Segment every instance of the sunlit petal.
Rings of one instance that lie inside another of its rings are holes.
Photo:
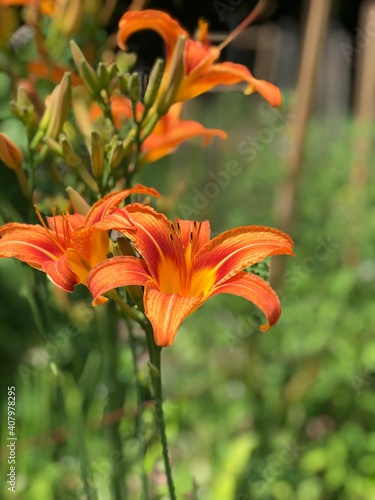
[[[183,320],[194,310],[201,304],[201,297],[185,297],[175,294],[166,294],[159,290],[151,281],[146,284],[144,297],[145,313],[149,319],[153,327],[155,343],[160,346],[164,347],[172,345],[178,329]]]
[[[100,221],[108,214],[112,211],[116,209],[119,204],[125,199],[132,194],[143,194],[157,197],[161,197],[155,189],[146,187],[138,184],[130,189],[126,189],[118,192],[112,193],[99,200],[91,209],[87,216],[86,221],[86,225],[91,225],[96,223]],[[128,226],[131,227],[131,222]]]
[[[112,289],[130,285],[145,285],[150,278],[147,268],[143,261],[134,257],[126,256],[118,256],[102,262],[92,269],[87,278],[87,285],[94,298],[94,305],[98,305],[97,298]]]
[[[216,284],[220,284],[227,279],[245,268],[258,262],[271,255],[286,254],[293,255],[292,249],[293,245],[293,241],[289,236],[282,232],[272,228],[261,226],[243,226],[223,233],[213,239],[199,250],[195,260],[195,270],[198,271],[205,268],[210,268],[216,271]]]
[[[182,143],[194,137],[201,137],[204,146],[208,145],[214,136],[217,136],[226,139],[227,137],[227,133],[219,129],[208,129],[206,128],[198,122],[189,120],[182,120],[175,124],[170,129],[165,131],[161,134],[153,133],[144,141],[142,149],[146,153],[142,158],[142,163],[151,163],[171,153]]]
[[[214,64],[202,71],[193,71],[184,79],[179,89],[176,99],[183,101],[199,95],[213,88],[218,85],[233,85],[243,81],[249,84],[244,93],[249,94],[256,91],[260,93],[272,106],[280,106],[282,98],[279,88],[269,82],[262,80],[258,80],[254,78],[248,69],[242,65],[229,62]]]
[[[281,308],[279,298],[272,288],[262,279],[260,277],[250,273],[242,272],[237,274],[219,286],[214,286],[213,290],[210,295],[211,297],[221,293],[226,293],[241,296],[255,304],[266,316],[268,323],[260,326],[261,330],[266,331],[278,321],[281,313]]]
[[[42,270],[46,273],[49,278],[54,284],[68,292],[72,292],[76,284],[79,283],[79,279],[72,271],[69,267],[68,264],[66,255],[65,254],[56,261],[44,262],[42,266]]]
[[[0,257],[5,258],[13,257],[27,263],[31,266],[38,269],[42,269],[42,264],[46,261],[55,261],[64,253],[60,246],[55,243],[51,238],[48,230],[39,225],[31,225],[15,223],[10,223],[0,227]]]

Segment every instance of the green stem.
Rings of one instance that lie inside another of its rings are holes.
[[[133,361],[134,375],[136,384],[137,404],[137,413],[135,429],[135,434],[138,439],[140,444],[141,456],[141,465],[142,487],[142,500],[147,500],[148,496],[148,490],[147,477],[145,469],[144,461],[145,453],[145,445],[144,436],[142,430],[142,402],[143,404],[142,391],[138,370],[136,347],[134,338],[132,321],[126,316],[126,319],[129,335],[129,342],[132,354]]]
[[[125,395],[123,386],[118,379],[119,357],[119,350],[117,344],[117,340],[116,315],[112,308],[113,303],[109,303],[105,309],[106,317],[102,319],[99,315],[99,319],[104,320],[102,326],[104,331],[101,332],[103,336],[103,346],[106,357],[106,373],[108,393],[108,410],[110,414],[123,407],[124,399]],[[124,461],[120,431],[120,421],[116,420],[108,425],[109,440],[111,469],[111,479],[113,495],[114,500],[125,500],[127,496],[126,493],[126,488],[123,488],[123,483],[125,476],[125,472],[123,467]]]
[[[169,457],[165,421],[163,407],[161,373],[161,347],[156,345],[154,339],[153,330],[151,325],[148,320],[143,326],[146,334],[149,351],[151,365],[150,368],[152,388],[153,388],[155,400],[155,420],[159,430],[162,447],[163,457],[167,479],[169,494],[171,500],[177,500],[172,474],[172,471]]]

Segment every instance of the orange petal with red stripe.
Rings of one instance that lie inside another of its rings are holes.
[[[219,286],[214,286],[213,292],[210,295],[211,297],[220,293],[226,293],[241,296],[255,304],[266,316],[268,323],[260,326],[261,330],[266,331],[277,322],[281,314],[281,308],[279,298],[272,288],[262,279],[260,277],[250,273],[245,272],[241,272],[232,277]]]
[[[94,298],[93,305],[98,305],[97,299],[102,295],[112,289],[124,286],[133,285],[139,285],[144,286],[150,278],[147,268],[141,259],[128,256],[119,256],[104,261],[93,268],[87,278],[87,285]]]
[[[208,243],[203,246],[197,253],[194,266],[196,272],[203,269],[208,268],[216,273],[216,284],[218,285],[245,268],[259,262],[269,256],[281,254],[286,254],[293,255],[293,241],[289,236],[282,232],[272,228],[261,226],[244,226],[227,231],[214,238]]]
[[[145,287],[144,299],[145,313],[152,325],[154,334],[155,343],[160,346],[165,347],[172,345],[179,327],[185,318],[201,305],[201,299],[202,295],[197,297],[185,297],[175,294],[168,294],[161,292],[150,280]]]
[[[72,292],[76,284],[80,281],[73,271],[69,268],[66,255],[65,254],[56,261],[50,261],[43,263],[42,270],[46,273],[49,278],[54,284],[68,292]]]
[[[130,195],[133,194],[143,194],[157,197],[161,197],[155,189],[146,187],[142,185],[138,184],[132,188],[109,194],[97,202],[91,209],[87,216],[86,221],[86,225],[91,225],[103,220],[106,215],[114,211],[120,203]],[[129,230],[132,225],[129,220]]]
[[[16,223],[10,223],[0,227],[0,257],[5,258],[13,257],[25,262],[33,267],[41,270],[44,263],[48,261],[54,261],[63,255],[64,251],[49,236],[48,230],[39,225],[32,225]]]

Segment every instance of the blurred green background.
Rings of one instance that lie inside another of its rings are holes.
[[[182,324],[173,346],[163,351],[164,381],[168,436],[178,499],[247,500],[368,500],[375,499],[375,344],[373,326],[375,279],[374,241],[375,235],[374,182],[372,170],[359,199],[351,181],[356,137],[373,137],[374,127],[359,128],[349,113],[329,114],[316,112],[309,124],[294,227],[295,257],[287,259],[285,276],[277,287],[284,311],[278,324],[264,335],[257,328],[262,316],[245,300],[230,296],[216,296]],[[142,445],[146,448],[145,470],[150,484],[149,498],[167,498],[158,438],[151,407],[146,407],[138,429],[133,429],[137,398],[127,324],[120,324],[113,344],[105,343],[107,320],[105,307],[92,312],[88,291],[78,287],[69,300],[40,274],[17,261],[1,259],[0,264],[0,392],[1,498],[29,500],[110,499],[109,472],[115,468],[126,472],[126,499],[140,499]],[[202,150],[198,142],[182,145],[174,155],[144,167],[138,181],[156,188],[164,195],[157,206],[171,218],[210,219],[213,236],[235,226],[256,224],[277,226],[277,190],[287,176],[287,164],[292,146],[289,125],[293,124],[292,96],[286,93],[281,111],[271,110],[258,96],[246,97],[237,91],[206,95],[186,104],[185,116],[228,132],[229,138]],[[19,219],[30,211],[20,195],[13,172],[0,166],[0,223]],[[5,481],[8,465],[6,400],[8,385],[16,388],[17,493],[8,492]],[[0,129],[22,144],[22,131],[8,112],[9,80],[0,74]],[[119,421],[125,459],[120,465],[108,451],[108,424]],[[142,384],[147,385],[147,364],[142,333],[135,328],[137,358]],[[125,405],[117,412],[108,412],[108,395],[120,387],[125,391]],[[118,348],[120,366],[115,385],[108,382],[111,349]],[[260,148],[249,151],[248,137],[257,138]],[[53,195],[63,190],[50,185],[46,191]],[[371,153],[367,164],[375,162]]]

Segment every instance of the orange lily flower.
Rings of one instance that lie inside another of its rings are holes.
[[[47,217],[47,225],[43,220],[37,208],[37,213],[41,223],[36,225],[16,223],[8,223],[0,228],[0,258],[7,258],[14,257],[45,273],[54,284],[71,293],[77,283],[86,284],[86,277],[91,268],[106,258],[110,248],[110,240],[107,233],[111,229],[123,230],[135,228],[125,210],[121,210],[120,216],[118,206],[129,194],[142,193],[149,195],[159,196],[155,190],[138,185],[133,188],[110,194],[97,202],[88,212],[86,216],[79,213]]]
[[[172,153],[181,143],[195,137],[201,137],[203,141],[203,146],[207,146],[215,135],[226,140],[227,133],[219,129],[207,129],[197,121],[180,119],[183,103],[175,103],[166,114],[161,117],[153,131],[144,141],[141,150],[142,152],[141,163],[152,163],[165,156]],[[123,125],[123,121],[129,120],[134,116],[130,99],[124,96],[111,96],[111,110],[115,126],[120,130]],[[94,119],[103,114],[98,105],[95,105],[91,110],[91,117]],[[136,111],[138,117],[142,116],[144,106],[138,101]]]
[[[97,298],[111,289],[118,287],[132,285],[140,285],[145,287],[144,296],[145,313],[153,326],[156,345],[165,347],[172,344],[179,326],[185,318],[197,309],[209,298],[220,293],[228,293],[241,296],[252,302],[262,310],[267,319],[267,323],[259,328],[265,331],[277,322],[281,313],[280,303],[277,295],[269,285],[259,277],[242,270],[269,256],[279,254],[292,254],[293,242],[289,236],[275,229],[261,226],[246,226],[227,231],[210,240],[210,226],[208,220],[202,223],[176,219],[174,225],[163,215],[150,208],[137,204],[126,206],[137,231],[124,231],[143,259],[127,256],[119,256],[98,264],[87,276],[87,285],[94,298],[94,305],[98,305]]]
[[[43,14],[49,16],[53,16],[56,6],[56,0],[0,0],[0,6],[8,7],[9,6],[35,6]]]
[[[257,91],[273,106],[279,106],[281,102],[281,94],[279,89],[269,82],[255,79],[245,66],[229,62],[217,63],[222,48],[237,35],[240,30],[236,30],[229,36],[227,40],[218,47],[213,47],[209,45],[207,33],[207,23],[200,21],[198,40],[191,39],[188,34],[177,22],[164,12],[155,10],[146,10],[138,12],[131,11],[124,14],[119,23],[118,44],[125,51],[128,38],[136,32],[144,30],[154,30],[163,38],[166,48],[166,66],[159,92],[159,97],[164,92],[168,78],[168,74],[171,70],[172,55],[177,42],[181,35],[187,38],[183,56],[184,73],[175,97],[174,102],[184,101],[195,97],[219,85],[232,85],[244,81],[248,84],[244,92],[246,95]],[[241,24],[242,30],[256,15],[250,14],[247,21]]]
[[[142,145],[142,150],[144,154],[141,159],[141,163],[151,163],[171,153],[183,142],[195,137],[202,137],[203,146],[209,145],[213,137],[217,136],[223,139],[227,139],[227,133],[219,129],[207,129],[197,121],[180,119],[183,103],[176,103],[169,109],[168,113],[162,116],[151,134],[147,137]]]

